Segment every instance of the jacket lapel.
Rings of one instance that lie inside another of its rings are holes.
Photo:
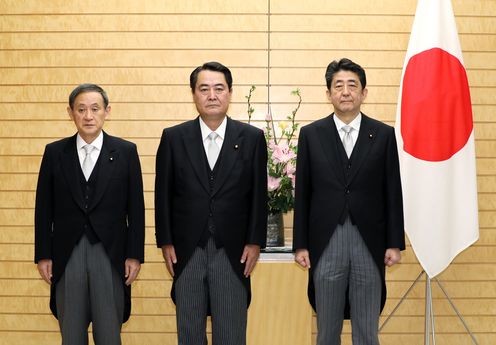
[[[117,149],[114,145],[112,138],[104,132],[103,145],[97,163],[99,165],[94,198],[93,196],[89,210],[94,208],[102,197],[106,189],[108,184],[114,173],[115,168],[117,159],[119,159],[119,153]]]
[[[362,165],[367,158],[371,148],[375,140],[376,134],[376,129],[368,117],[362,113],[362,118],[358,138],[353,150],[351,158],[352,158],[352,164],[350,174],[350,178],[349,182],[351,182],[356,175]]]
[[[239,137],[240,133],[238,125],[232,120],[228,116],[225,136],[222,147],[218,170],[218,174],[216,178],[213,191],[213,195],[215,195],[225,182],[231,171],[237,158],[238,154],[241,150],[243,142],[243,137]]]
[[[335,124],[333,118],[332,114],[327,117],[327,121],[325,121],[323,126],[318,127],[318,136],[324,152],[331,166],[333,172],[341,183],[345,184],[345,178],[344,174],[339,157],[340,153],[339,152],[336,144],[336,140],[339,140]]]
[[[63,151],[61,158],[61,163],[62,169],[70,189],[73,197],[75,201],[81,209],[85,209],[84,208],[83,196],[80,184],[79,175],[80,164],[76,148],[76,135],[75,135],[69,139]]]
[[[183,138],[183,144],[187,153],[188,158],[201,184],[207,193],[209,193],[209,187],[208,178],[206,173],[207,169],[205,157],[205,152],[198,118],[191,121],[188,127],[184,130],[182,138]]]

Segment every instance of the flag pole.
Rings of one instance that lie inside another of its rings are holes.
[[[435,345],[435,340],[434,317],[432,303],[432,295],[431,278],[426,274],[426,279],[425,302],[425,329],[424,334],[425,338],[424,343],[426,345],[430,345],[430,341],[431,329],[432,331],[432,335],[433,345]]]
[[[438,278],[430,278],[426,273],[425,303],[425,313],[424,317],[425,321],[424,338],[424,345],[430,345],[430,338],[432,333],[432,345],[436,345],[435,338],[435,324],[432,299],[432,281],[435,281],[438,285],[454,311],[462,323],[465,329],[470,336],[474,345],[479,345],[473,333],[468,326],[468,325],[444,287],[441,283]],[[379,333],[380,333],[396,312],[425,273],[423,269],[415,280],[407,290],[393,309],[392,311],[380,326],[379,329]]]

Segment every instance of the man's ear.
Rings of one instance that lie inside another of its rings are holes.
[[[71,120],[74,120],[71,107],[69,106],[68,105],[67,109],[66,109],[69,116]]]
[[[368,89],[366,88],[365,87],[362,91],[363,99],[364,101],[365,99],[366,98],[368,93]]]
[[[112,106],[108,105],[105,110],[105,118],[106,120],[109,115],[110,115],[111,111],[111,107]]]

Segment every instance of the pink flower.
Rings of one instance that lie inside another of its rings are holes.
[[[272,119],[272,117],[270,113],[267,113],[265,117],[265,121],[270,122]]]
[[[296,167],[292,162],[288,162],[285,167],[285,173],[289,176],[294,175],[296,171]]]
[[[287,143],[281,143],[279,144],[274,146],[272,155],[272,159],[274,163],[286,163],[290,161],[291,159],[296,158],[296,156],[295,152],[291,149]]]
[[[268,176],[268,191],[270,192],[276,190],[280,187],[281,178],[277,178],[270,176]]]
[[[268,141],[268,145],[269,149],[274,150],[276,146],[275,141],[272,139],[271,139]]]

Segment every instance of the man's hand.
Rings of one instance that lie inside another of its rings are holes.
[[[177,264],[177,258],[175,252],[174,246],[172,245],[166,245],[162,246],[162,253],[165,261],[166,267],[171,276],[174,277],[174,273],[173,264]]]
[[[401,253],[399,248],[388,248],[385,253],[384,262],[386,266],[390,267],[397,263],[399,263],[401,259]]]
[[[127,278],[125,282],[126,285],[131,285],[131,284],[137,277],[140,270],[141,265],[138,259],[127,258],[125,262],[125,278]]]
[[[40,275],[48,284],[51,284],[52,270],[52,268],[53,264],[51,259],[43,259],[38,261],[37,267]]]
[[[245,277],[249,277],[253,270],[257,262],[260,252],[260,246],[258,245],[250,244],[246,244],[244,248],[242,256],[240,261],[241,263],[245,263],[244,275]]]
[[[298,264],[304,268],[309,268],[311,267],[309,255],[309,251],[306,249],[297,249],[295,255],[295,260]]]

